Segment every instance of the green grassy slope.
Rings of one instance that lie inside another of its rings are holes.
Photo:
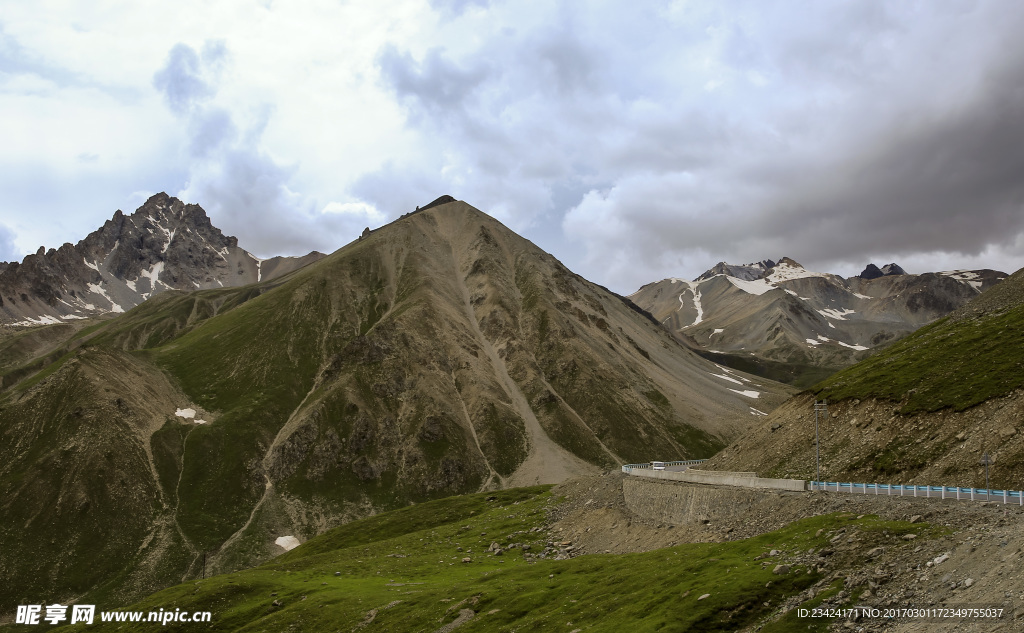
[[[733,631],[777,615],[778,604],[820,580],[819,573],[799,566],[781,577],[760,555],[771,549],[793,552],[826,546],[832,530],[855,525],[862,533],[930,534],[928,525],[880,521],[875,517],[844,514],[813,517],[760,537],[727,543],[687,544],[640,554],[584,556],[567,560],[533,559],[552,539],[543,526],[548,506],[556,502],[544,486],[448,498],[398,510],[336,528],[257,568],[178,585],[153,595],[124,610],[212,611],[212,622],[203,629],[240,631],[359,630],[372,622],[372,631],[432,631],[452,622],[468,609],[475,614],[458,629],[467,632],[509,630],[532,631]],[[96,625],[97,630],[150,630],[152,623]],[[764,630],[783,631],[796,622],[790,613]],[[829,620],[800,621],[801,630],[824,631]],[[487,549],[496,542],[506,551],[494,556]],[[840,584],[818,595],[817,601],[839,590]]]
[[[925,327],[885,350],[827,379],[812,389],[819,397],[834,401],[852,398],[880,398],[902,402],[901,413],[928,412],[948,407],[960,411],[994,397],[1005,395],[1024,385],[1024,306],[1016,306],[1003,312],[956,320],[947,318]]]
[[[139,431],[141,403],[132,395],[110,383],[95,380],[98,374],[127,381],[147,381],[146,368],[124,353],[92,349],[80,351],[38,381],[37,386],[18,393],[7,393],[0,403],[0,579],[0,609],[23,603],[34,596],[90,593],[120,601],[119,587],[134,586],[135,595],[179,580],[188,563],[187,550],[178,542],[172,547],[164,547],[177,538],[158,524],[166,516],[159,487],[152,477]],[[144,581],[130,576],[133,569],[145,566],[153,572]]]
[[[16,604],[28,589],[55,597],[103,595],[122,602],[199,573],[204,554],[211,573],[243,568],[279,552],[276,536],[308,538],[347,521],[433,499],[500,486],[527,458],[530,441],[522,414],[528,407],[555,442],[577,456],[601,466],[646,459],[653,450],[685,457],[706,457],[721,445],[720,439],[690,423],[701,413],[678,405],[697,389],[668,370],[687,368],[667,334],[486,216],[464,205],[410,216],[307,267],[268,282],[239,288],[161,293],[125,314],[74,333],[52,329],[1,343],[17,357],[0,372],[0,534],[19,547],[0,549],[0,611]],[[701,369],[689,372],[726,397],[737,398]],[[194,407],[209,424],[197,424],[174,415],[177,408]],[[520,407],[509,395],[519,389],[526,399]],[[46,342],[44,359],[31,355]]]

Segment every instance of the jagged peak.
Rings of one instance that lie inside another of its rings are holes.
[[[791,267],[805,269],[802,265],[791,258],[784,255],[773,267],[773,268],[783,264],[785,264]]]
[[[896,263],[890,263],[880,268],[870,262],[858,276],[863,279],[872,280],[884,276],[899,275],[903,275],[907,274],[905,270]]]
[[[452,202],[456,202],[456,199],[450,195],[446,194],[437,198],[423,207],[418,208],[419,211],[421,211],[437,206],[450,203]]]
[[[881,268],[881,272],[885,275],[902,275],[907,274],[905,270],[901,267],[895,263],[891,263],[886,265]]]
[[[165,192],[159,192],[149,197],[143,206],[146,206],[152,204],[170,203],[179,199],[170,196]]]

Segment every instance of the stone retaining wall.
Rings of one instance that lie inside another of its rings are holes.
[[[763,502],[768,495],[778,495],[776,491],[765,489],[717,488],[658,479],[627,476],[622,480],[622,490],[625,503],[630,512],[648,520],[676,525],[683,525],[691,523],[712,522],[717,523],[723,519],[741,517],[753,507]]]
[[[749,473],[737,473],[717,471],[698,471],[691,469],[680,472],[646,469],[631,469],[629,476],[657,479],[716,485],[734,486],[748,488],[771,489],[794,491],[806,491],[806,482],[802,480],[762,478],[753,476]]]

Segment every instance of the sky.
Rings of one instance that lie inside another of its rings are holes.
[[[909,272],[985,268],[1012,272],[1024,266],[1024,37],[1024,4],[1016,0],[794,1],[693,0],[618,2],[472,0],[77,2],[0,0],[0,262],[84,238],[119,209],[130,212],[160,190],[205,208],[215,225],[259,257],[335,251],[367,226],[377,227],[445,193],[466,201],[538,244],[580,275],[624,294],[664,277],[695,277],[721,260],[736,264],[789,256],[811,269],[855,276],[868,263],[898,263]]]

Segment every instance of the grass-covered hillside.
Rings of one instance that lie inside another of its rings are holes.
[[[544,486],[454,497],[420,504],[338,527],[259,567],[205,579],[197,579],[162,591],[128,607],[123,611],[211,611],[213,620],[203,630],[232,631],[444,631],[477,632],[506,631],[730,631],[765,622],[762,631],[779,633],[794,630],[824,631],[832,620],[797,620],[793,606],[815,607],[824,600],[852,600],[867,587],[844,589],[842,580],[829,584],[814,565],[795,564],[785,573],[774,573],[778,562],[767,554],[776,549],[781,557],[798,556],[810,549],[822,550],[839,531],[859,534],[870,543],[911,533],[927,538],[934,530],[926,525],[880,520],[872,516],[834,514],[798,521],[783,529],[754,538],[726,543],[686,544],[639,554],[561,557],[568,544],[556,542],[546,528],[547,509],[558,501]],[[149,631],[153,623],[93,625],[95,630]],[[819,584],[813,598],[804,590]],[[829,554],[833,563],[845,553]],[[844,563],[865,564],[861,557]]]
[[[696,356],[621,298],[575,275],[547,254],[466,203],[451,202],[398,220],[298,271],[261,283],[234,288],[161,292],[126,314],[78,329],[56,326],[0,339],[0,598],[0,614],[41,594],[58,601],[85,595],[120,605],[172,584],[201,576],[203,560],[212,573],[254,565],[281,552],[278,537],[306,540],[342,523],[384,511],[458,494],[556,481],[650,457],[697,458],[712,455],[750,416],[751,394],[728,388],[743,380],[766,411],[787,392],[781,385],[724,376],[717,366]]]
[[[1019,300],[1024,293],[1024,270],[1018,272],[951,316],[925,327],[881,352],[825,380],[813,389],[817,396],[829,400],[880,398],[902,403],[900,413],[928,412],[946,408],[960,411],[1024,386],[1024,304]]]

